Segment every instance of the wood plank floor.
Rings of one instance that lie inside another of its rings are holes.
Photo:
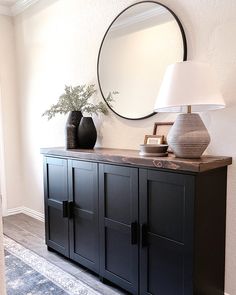
[[[67,259],[59,254],[53,252],[49,252],[45,244],[45,238],[44,223],[35,219],[24,214],[17,214],[9,216],[3,218],[3,230],[5,235],[12,239],[39,255],[43,257],[50,262],[56,265],[65,271],[76,277],[104,295],[124,295],[128,293],[109,285],[104,284],[100,282],[98,276],[87,270],[81,266]]]

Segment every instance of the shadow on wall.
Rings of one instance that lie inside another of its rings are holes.
[[[128,120],[120,117],[113,113],[109,109],[109,115],[97,118],[94,118],[98,134],[98,139],[96,145],[98,147],[105,147],[116,148],[118,147],[127,149],[139,149],[139,145],[144,143],[144,137],[146,134],[153,135],[154,122],[165,122],[174,121],[176,117],[176,114],[159,113],[151,117],[141,120]],[[123,125],[123,128],[119,127]]]

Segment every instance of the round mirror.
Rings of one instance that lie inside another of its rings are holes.
[[[176,16],[170,9],[163,5],[152,1],[143,1],[130,6],[120,13],[111,24],[106,32],[101,44],[98,56],[97,70],[99,86],[104,99],[113,112],[123,118],[136,120],[145,118],[155,114],[153,111],[154,105],[165,70],[169,64],[186,60],[187,55],[186,40],[182,25]],[[113,97],[113,101],[107,100],[112,92],[117,92]]]

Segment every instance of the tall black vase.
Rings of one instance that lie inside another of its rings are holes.
[[[78,129],[79,147],[80,148],[89,149],[93,149],[95,145],[97,138],[97,133],[96,128],[94,124],[93,119],[90,117],[83,117],[80,122]]]
[[[66,149],[75,149],[79,147],[78,142],[78,132],[77,132],[82,116],[82,115],[81,111],[71,111],[69,114],[66,124]]]

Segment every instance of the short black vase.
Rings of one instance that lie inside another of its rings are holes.
[[[93,119],[90,117],[82,117],[78,129],[79,147],[80,148],[89,149],[93,149],[95,145],[97,138],[97,133],[96,128],[94,124]]]
[[[71,111],[69,114],[66,124],[66,149],[75,149],[79,147],[78,140],[78,127],[80,123],[82,116],[82,115],[81,111]]]

